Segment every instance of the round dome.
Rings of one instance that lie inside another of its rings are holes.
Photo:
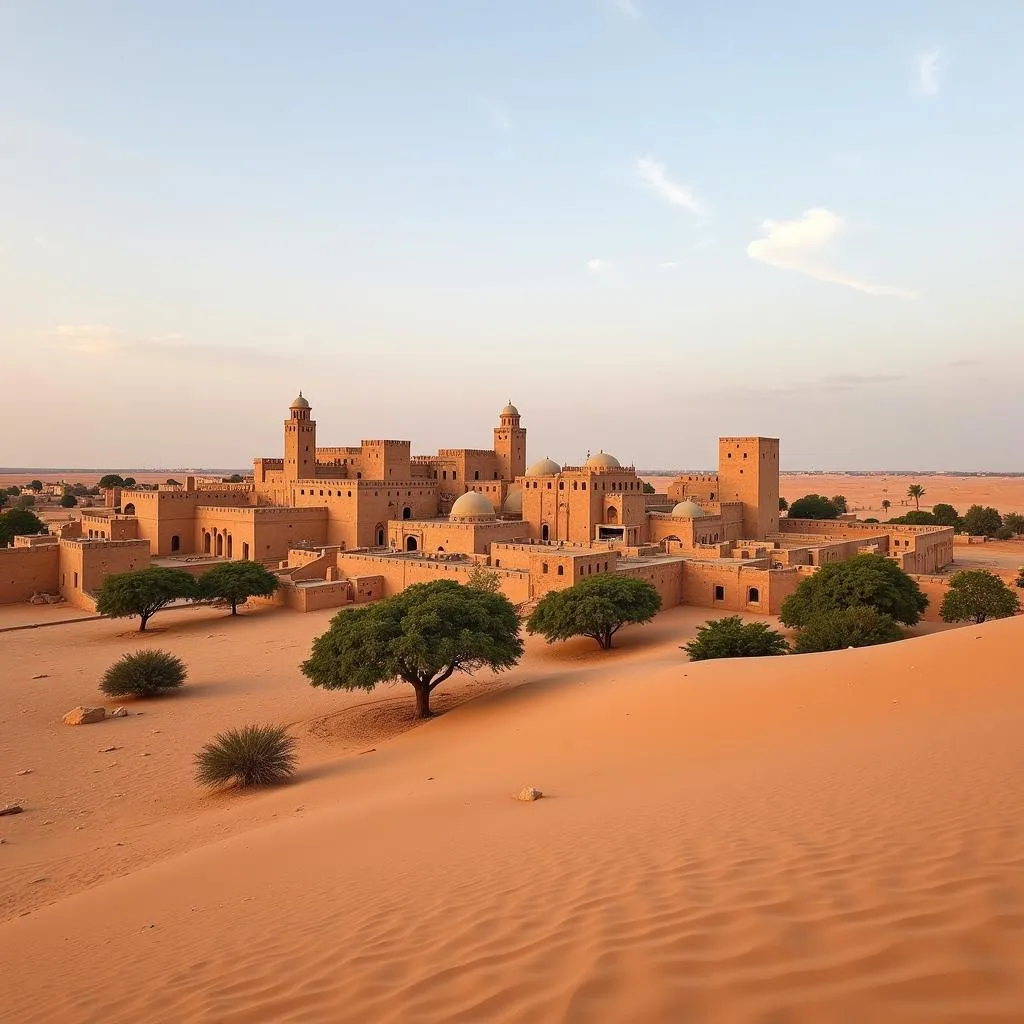
[[[509,492],[502,507],[502,511],[507,514],[521,514],[523,507],[523,494],[522,489],[516,489]]]
[[[487,497],[476,491],[468,491],[459,497],[452,506],[449,519],[470,519],[488,517],[494,518],[495,509]]]
[[[303,396],[301,391],[298,396],[291,404],[290,409],[310,409],[310,403]]]
[[[510,401],[501,411],[500,415],[504,417],[507,416],[519,417],[520,415],[519,411]]]
[[[526,476],[543,476],[556,475],[561,472],[561,467],[555,462],[549,458],[545,457],[531,465],[526,472]]]
[[[700,506],[691,500],[685,500],[676,504],[671,511],[671,516],[675,518],[698,518],[703,517],[704,513]]]
[[[600,469],[608,469],[621,468],[620,462],[613,456],[607,453],[601,451],[587,459],[584,465],[585,468]]]

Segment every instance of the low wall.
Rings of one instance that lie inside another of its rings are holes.
[[[28,600],[36,593],[56,594],[59,590],[59,547],[57,543],[41,544],[0,549],[0,604],[20,603]]]
[[[662,610],[677,606],[682,603],[684,562],[679,560],[660,564],[654,563],[620,566],[616,571],[620,574],[634,578],[642,579],[654,586],[662,599]]]

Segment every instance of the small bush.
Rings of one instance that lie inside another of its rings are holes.
[[[857,648],[893,642],[903,638],[902,630],[891,616],[880,612],[869,606],[854,606],[817,614],[806,622],[798,632],[794,647],[795,653],[800,654],[840,650],[852,647]]]
[[[275,785],[285,782],[294,774],[296,768],[295,739],[288,734],[286,727],[274,725],[246,725],[219,734],[196,755],[196,781],[201,785],[212,787],[234,784],[243,787]]]
[[[117,697],[132,695],[140,697],[154,696],[171,689],[180,687],[186,678],[186,667],[180,659],[169,652],[158,650],[142,650],[124,656],[107,669],[100,684],[100,690],[108,696]]]
[[[788,645],[781,633],[760,622],[744,623],[738,615],[707,622],[698,628],[697,636],[681,648],[686,651],[692,661],[726,658],[775,656],[788,653]]]

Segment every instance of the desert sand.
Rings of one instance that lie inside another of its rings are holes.
[[[144,644],[172,649],[190,663],[191,680],[180,695],[131,705],[145,714],[74,729],[59,724],[68,706],[95,700],[98,672],[137,640],[122,622],[92,621],[0,634],[5,677],[2,802],[19,799],[27,812],[1,821],[0,1007],[11,1021],[569,1021],[848,1022],[1019,1021],[1024,1015],[1024,747],[1024,705],[1018,667],[1024,618],[938,632],[888,647],[807,657],[690,664],[678,648],[708,613],[680,607],[622,635],[620,648],[604,654],[586,640],[549,648],[533,639],[518,669],[445,688],[441,716],[411,729],[407,689],[336,695],[311,689],[296,668],[329,614],[255,613],[234,621],[207,608],[160,614]],[[288,722],[299,741],[301,771],[295,784],[263,793],[202,795],[190,783],[191,754],[217,730],[251,720]],[[541,788],[545,799],[525,805],[511,798],[525,784]]]

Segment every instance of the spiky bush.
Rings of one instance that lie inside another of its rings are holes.
[[[286,727],[274,725],[245,725],[219,734],[196,755],[196,780],[201,785],[214,787],[232,784],[245,787],[274,785],[286,782],[294,773],[296,768],[295,739],[288,734]]]
[[[108,696],[117,697],[127,696],[150,697],[182,685],[187,675],[186,668],[182,660],[167,651],[157,650],[141,650],[124,656],[108,668],[100,684],[101,691]]]

